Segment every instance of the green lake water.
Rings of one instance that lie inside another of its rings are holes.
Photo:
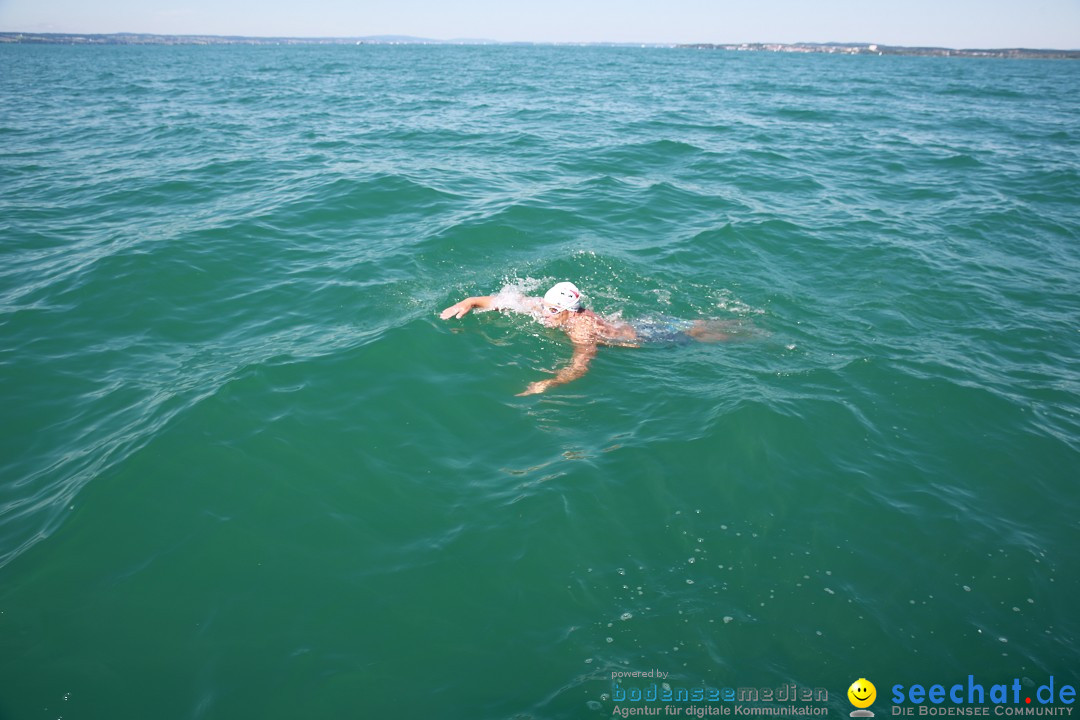
[[[1080,63],[556,47],[3,47],[0,61],[0,718],[417,718],[537,720],[612,717],[614,672],[662,670],[672,688],[785,686],[827,688],[829,716],[846,717],[848,685],[862,677],[878,685],[877,716],[888,716],[892,685],[1021,682],[1025,689],[1080,682]],[[490,312],[442,322],[438,311],[464,297],[511,289],[539,293],[560,279],[577,282],[595,312],[628,320],[715,318],[737,331],[732,342],[602,349],[583,378],[536,397],[515,395],[569,361],[569,343],[526,316]]]

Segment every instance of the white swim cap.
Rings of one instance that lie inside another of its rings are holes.
[[[581,294],[577,287],[571,282],[560,282],[553,286],[544,296],[544,302],[549,306],[564,310],[580,311],[582,307],[581,300]]]

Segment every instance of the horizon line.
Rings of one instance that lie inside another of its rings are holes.
[[[571,45],[582,46],[597,45],[675,47],[743,47],[760,46],[793,47],[797,46],[816,47],[870,47],[915,50],[971,51],[995,52],[1018,51],[1080,53],[1080,48],[1041,48],[1018,46],[996,47],[957,47],[922,45],[900,45],[860,41],[798,41],[794,42],[748,41],[723,42],[709,41],[678,42],[666,41],[598,40],[497,40],[485,38],[431,38],[391,33],[350,36],[330,35],[318,36],[258,35],[208,33],[172,33],[125,31],[113,32],[70,32],[16,31],[0,30],[0,38],[16,36],[74,38],[138,37],[171,39],[207,39],[328,43],[348,43],[368,41],[374,44],[535,45]]]

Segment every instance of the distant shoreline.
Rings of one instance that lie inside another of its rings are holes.
[[[702,43],[684,44],[659,43],[575,42],[505,42],[479,39],[439,40],[407,36],[322,37],[275,37],[196,35],[168,35],[136,33],[89,34],[0,32],[0,44],[120,45],[386,45],[390,44],[435,45],[564,46],[629,47],[653,47],[704,50],[837,54],[850,55],[878,55],[1042,59],[1080,59],[1080,50],[1010,48],[1002,49],[965,49],[893,46],[868,43],[755,43],[723,44]]]
[[[883,55],[906,56],[1002,58],[1023,59],[1080,59],[1080,50],[1031,49],[1025,48],[983,49],[955,49],[951,48],[891,46],[868,43],[803,43],[789,44],[744,43],[740,44],[683,44],[675,47],[686,49],[740,51],[841,54],[854,55]]]

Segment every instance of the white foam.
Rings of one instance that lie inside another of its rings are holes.
[[[538,309],[535,303],[535,295],[530,295],[540,286],[542,281],[531,278],[509,280],[495,295],[495,306],[502,310],[538,316]]]

